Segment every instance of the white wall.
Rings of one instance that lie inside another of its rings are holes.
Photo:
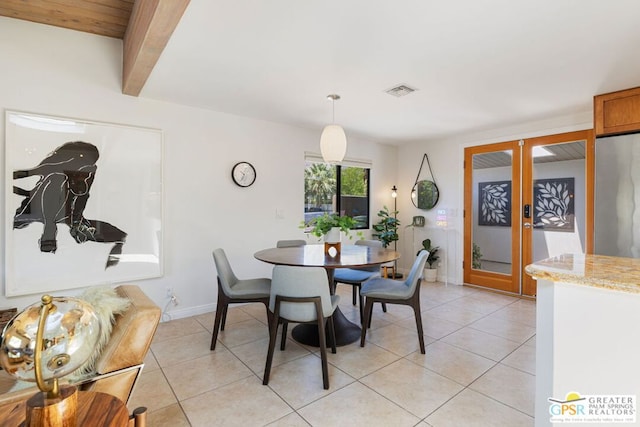
[[[272,267],[253,259],[253,252],[274,245],[277,239],[304,237],[298,226],[303,217],[303,185],[304,151],[319,152],[320,129],[305,129],[146,99],[121,95],[121,41],[108,38],[0,17],[0,56],[3,60],[0,75],[0,108],[160,129],[164,131],[164,277],[137,282],[161,308],[166,305],[166,287],[173,288],[181,304],[169,310],[174,318],[214,310],[216,298],[216,283],[211,251],[218,246],[225,249],[239,277],[270,276]],[[348,157],[372,160],[371,191],[373,213],[392,200],[387,189],[395,183],[397,151],[395,147],[349,138]],[[250,162],[257,168],[257,182],[252,186],[243,190],[230,181],[231,166],[242,159]],[[0,297],[0,306],[23,306],[38,301],[38,295],[10,298]],[[55,295],[74,295],[78,290],[60,292],[64,285],[51,283]],[[5,177],[4,150],[0,150],[1,177]],[[4,120],[0,120],[0,133],[4,142]],[[4,243],[0,247],[0,259],[4,260]],[[283,218],[276,219],[276,210],[282,211]],[[4,231],[0,231],[0,240],[4,241]]]

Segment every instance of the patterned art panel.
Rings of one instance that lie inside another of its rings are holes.
[[[478,216],[478,225],[483,226],[498,226],[511,227],[511,181],[493,181],[491,182],[482,182],[478,184],[479,203]]]
[[[549,231],[565,231],[570,232],[574,231],[574,178],[557,178],[553,179],[540,179],[534,181],[533,205],[534,207],[533,212],[534,228]]]

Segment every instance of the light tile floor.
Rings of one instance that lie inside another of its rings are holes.
[[[420,355],[412,309],[390,304],[386,314],[376,305],[366,346],[362,349],[358,342],[338,348],[337,354],[329,354],[330,390],[323,390],[318,349],[301,345],[289,338],[285,352],[276,347],[269,386],[261,385],[269,337],[264,307],[259,303],[229,308],[226,330],[220,333],[216,351],[209,351],[214,313],[160,323],[139,382],[129,403],[129,408],[148,406],[150,426],[428,426],[533,426],[535,382],[535,302],[461,286],[425,283],[420,290],[427,355]],[[359,312],[351,303],[351,287],[339,284],[340,308],[347,318],[359,324]]]

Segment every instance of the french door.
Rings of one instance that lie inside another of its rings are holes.
[[[594,138],[591,129],[535,138],[465,148],[464,213],[464,282],[470,284],[523,295],[536,296],[535,281],[524,273],[524,267],[532,262],[564,253],[583,253],[592,251],[593,231]]]

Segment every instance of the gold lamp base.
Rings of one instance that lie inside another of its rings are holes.
[[[51,399],[47,397],[47,392],[38,392],[27,401],[26,408],[26,419],[25,426],[30,427],[77,427],[77,412],[78,392],[76,386],[65,386],[60,388],[59,396]]]

